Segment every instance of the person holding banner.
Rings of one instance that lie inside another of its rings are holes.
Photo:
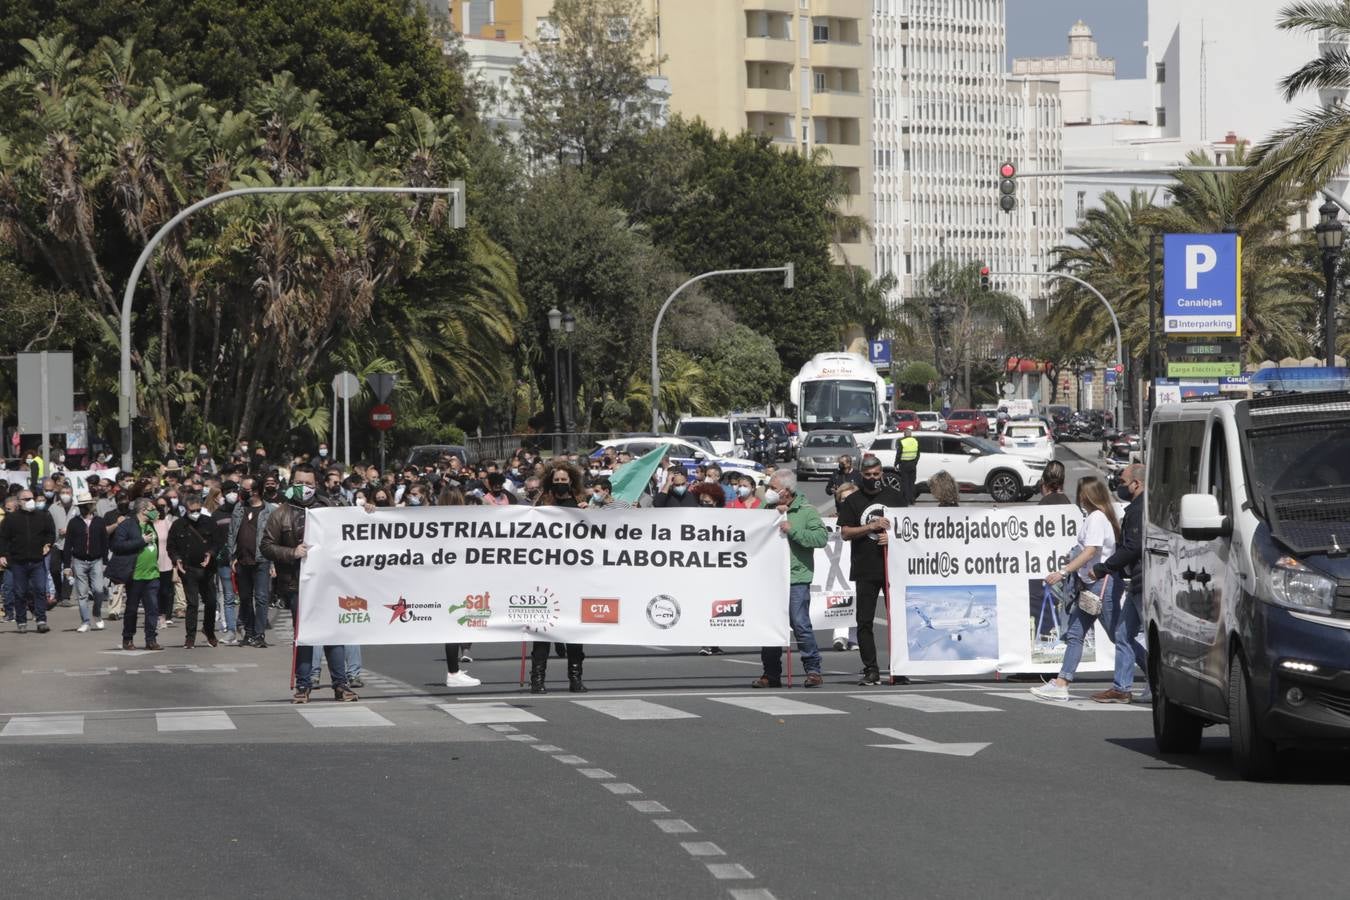
[[[1078,481],[1077,504],[1086,515],[1068,563],[1059,571],[1047,574],[1044,582],[1051,587],[1066,579],[1074,578],[1077,592],[1065,636],[1066,648],[1058,677],[1031,689],[1032,695],[1045,700],[1064,701],[1070,699],[1068,689],[1081,659],[1084,641],[1099,617],[1106,613],[1108,633],[1114,633],[1113,579],[1109,576],[1098,578],[1094,573],[1095,566],[1108,560],[1113,554],[1120,537],[1120,528],[1108,490],[1101,478],[1089,477]]]
[[[542,494],[535,505],[579,509],[584,505],[586,495],[583,475],[576,465],[556,459],[549,464],[545,477],[549,487],[548,491]],[[531,652],[530,687],[531,694],[547,694],[545,683],[550,645],[549,641],[534,641]],[[573,693],[584,693],[589,691],[582,681],[584,654],[583,644],[565,644],[569,690]]]
[[[877,457],[868,454],[862,461],[860,489],[847,497],[839,507],[839,524],[843,538],[850,542],[850,576],[856,586],[857,641],[864,672],[858,686],[875,686],[881,684],[873,629],[878,596],[886,589],[886,551],[891,523],[885,514],[887,508],[908,507],[907,497],[899,491],[885,484],[882,464]]]
[[[781,517],[778,527],[788,540],[790,552],[789,571],[789,619],[806,673],[805,688],[814,688],[823,685],[822,658],[816,643],[809,612],[810,588],[814,572],[814,551],[827,545],[829,534],[817,510],[797,490],[797,478],[794,471],[775,471],[764,498],[766,505],[775,507]],[[761,649],[763,674],[751,683],[751,688],[777,688],[782,686],[782,647],[774,646]]]

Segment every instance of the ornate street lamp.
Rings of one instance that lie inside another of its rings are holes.
[[[1323,270],[1325,281],[1324,316],[1324,342],[1327,368],[1335,367],[1337,320],[1336,282],[1338,266],[1344,235],[1344,226],[1340,220],[1338,205],[1329,200],[1319,208],[1320,220],[1315,229],[1318,244],[1321,250]]]

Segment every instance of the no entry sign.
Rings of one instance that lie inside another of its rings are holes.
[[[391,407],[385,404],[377,404],[371,408],[369,415],[369,423],[372,428],[382,431],[387,431],[395,425],[396,419],[394,412]]]

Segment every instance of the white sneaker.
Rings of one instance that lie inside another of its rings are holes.
[[[172,618],[165,618],[160,622],[160,627],[172,627],[176,624]]]
[[[76,629],[77,633],[86,633],[90,630],[90,626],[88,622],[84,622]]]
[[[96,630],[104,630],[105,624],[102,619],[95,619],[93,623],[93,628]]]
[[[481,680],[472,677],[464,670],[454,673],[448,673],[446,679],[446,687],[469,687],[481,685]]]
[[[1058,684],[1053,680],[1042,685],[1030,689],[1031,694],[1041,699],[1055,701],[1068,701],[1070,697],[1067,687]]]
[[[843,652],[847,650],[848,644],[844,639],[836,639],[833,643],[833,649],[837,652]]]

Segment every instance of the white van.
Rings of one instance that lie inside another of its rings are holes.
[[[682,437],[700,437],[709,441],[719,456],[744,456],[741,440],[731,417],[684,417],[676,424],[675,435]]]
[[[1144,595],[1155,740],[1162,753],[1194,752],[1199,747],[1202,727],[1214,723],[1228,724],[1235,766],[1242,777],[1259,779],[1274,772],[1278,747],[1290,744],[1350,744],[1350,392],[1320,394],[1285,394],[1246,400],[1202,400],[1159,406],[1153,416],[1148,447],[1143,566]]]

